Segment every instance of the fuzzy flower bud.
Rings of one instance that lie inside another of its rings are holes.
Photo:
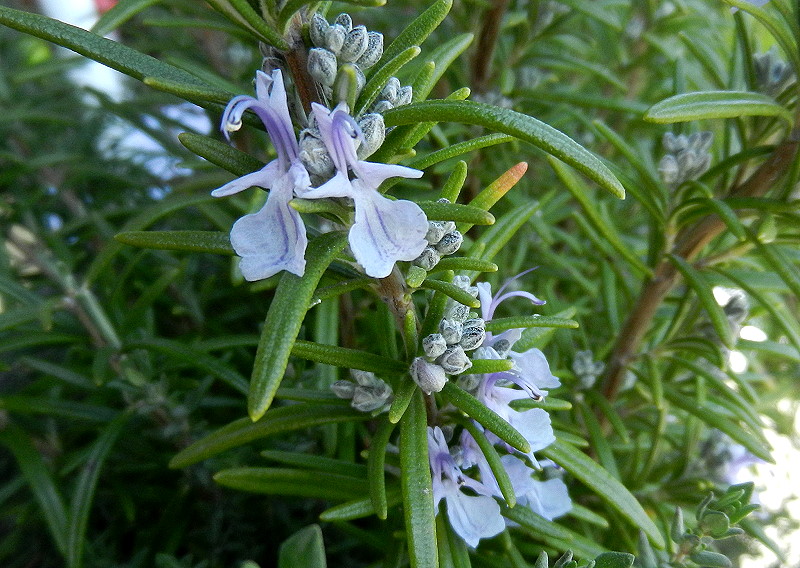
[[[436,361],[447,374],[454,375],[461,374],[472,366],[472,362],[466,354],[460,345],[453,345],[448,347],[446,351]]]
[[[448,345],[457,344],[461,339],[463,327],[461,322],[445,319],[440,322],[439,330]]]
[[[368,40],[367,47],[363,54],[356,60],[356,64],[362,68],[367,69],[379,61],[383,54],[383,35],[378,32],[368,32]]]
[[[379,114],[372,113],[363,115],[357,122],[363,134],[363,141],[357,150],[357,157],[360,159],[365,159],[376,151],[383,143],[386,130],[383,117]]]
[[[422,252],[419,257],[414,260],[413,264],[422,268],[427,271],[432,270],[440,260],[441,258],[440,254],[432,247],[428,246]]]
[[[329,25],[325,18],[315,11],[309,26],[309,31],[312,43],[317,47],[326,47],[326,38]]]
[[[347,33],[339,55],[340,59],[346,62],[354,62],[360,58],[366,50],[368,45],[368,33],[364,25],[353,28],[349,33]]]
[[[459,345],[466,351],[474,350],[482,344],[486,336],[484,320],[480,318],[468,319],[463,324],[463,330],[461,339]]]
[[[460,247],[463,242],[463,236],[458,230],[446,233],[436,245],[437,250],[442,256],[452,254],[459,250]]]
[[[449,298],[445,310],[445,318],[452,321],[463,322],[469,318],[469,307]]]
[[[442,335],[438,333],[432,334],[425,337],[422,342],[424,352],[429,358],[434,359],[438,357],[444,353],[447,347],[447,343]]]
[[[446,373],[441,366],[429,362],[421,357],[416,357],[412,363],[410,369],[410,374],[412,378],[425,394],[429,394],[441,391],[447,381]]]
[[[336,56],[331,52],[325,49],[319,48],[313,48],[309,51],[308,60],[308,70],[311,76],[318,82],[326,86],[331,87],[335,81],[337,70],[337,65]]]

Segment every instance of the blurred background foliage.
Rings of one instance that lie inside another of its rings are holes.
[[[775,35],[748,15],[715,0],[640,1],[471,0],[458,3],[423,47],[429,52],[447,41],[473,42],[436,85],[433,99],[470,85],[473,99],[519,110],[562,130],[604,159],[628,190],[627,200],[614,199],[530,145],[514,142],[468,154],[467,196],[474,194],[520,160],[531,166],[519,185],[492,210],[498,220],[529,203],[538,204],[513,241],[496,255],[494,284],[535,265],[524,286],[549,302],[542,312],[578,320],[579,330],[546,330],[537,340],[564,385],[552,394],[572,407],[551,413],[556,428],[572,440],[585,439],[588,453],[635,494],[667,535],[677,506],[693,512],[710,490],[748,479],[746,463],[767,458],[776,432],[796,447],[797,379],[800,374],[798,165],[788,123],[774,114],[659,125],[642,119],[649,107],[677,93],[718,90],[764,92],[794,115],[798,96],[793,77],[765,82],[752,57],[773,48],[775,59],[798,58],[776,46]],[[74,84],[69,75],[82,72],[82,59],[3,26],[0,31],[0,220],[3,243],[0,259],[0,564],[11,568],[37,566],[232,566],[248,558],[272,566],[281,543],[332,505],[322,500],[245,494],[217,486],[211,476],[224,467],[265,462],[262,450],[306,452],[363,463],[361,453],[371,436],[369,424],[338,424],[268,438],[181,470],[168,469],[168,461],[191,442],[245,414],[242,395],[233,385],[245,383],[275,282],[243,283],[229,256],[137,249],[114,241],[118,232],[143,229],[226,231],[251,204],[247,199],[213,201],[208,192],[232,178],[182,147],[176,133],[215,131],[222,106],[209,103],[203,111],[128,79],[121,99]],[[118,41],[187,70],[229,92],[248,93],[262,56],[254,39],[202,2],[173,0],[123,3],[134,8],[116,31]],[[329,566],[403,566],[400,519],[322,523]],[[358,293],[311,309],[300,338],[374,350],[373,341],[390,317],[369,295]],[[639,551],[638,533],[579,482],[570,482],[570,494],[583,512],[562,522],[604,548]],[[713,131],[709,171],[682,184],[667,184],[663,178],[664,133],[687,134]],[[741,522],[749,537],[723,547],[735,564],[760,541],[774,552],[762,566],[775,561],[789,537],[761,525],[794,529],[785,504]],[[334,5],[329,15],[347,9],[355,20],[392,38],[425,6],[403,0],[375,9]],[[675,284],[654,301],[652,320],[642,322],[643,339],[627,354],[628,321],[663,264]],[[334,367],[292,360],[284,386],[319,387],[343,374]],[[441,123],[416,147],[418,156],[484,133],[478,127]],[[689,254],[677,248],[685,234],[715,214],[725,225]],[[455,167],[453,159],[431,168],[412,195],[429,200]],[[785,149],[785,159],[757,194],[730,195]],[[776,0],[766,7],[793,36],[797,52],[797,5]],[[500,539],[483,544],[473,563],[505,562],[513,546]],[[270,146],[253,129],[239,133],[237,147],[266,161]],[[535,536],[515,542],[527,559],[540,551],[564,552]],[[35,10],[32,3],[11,2],[12,7]]]

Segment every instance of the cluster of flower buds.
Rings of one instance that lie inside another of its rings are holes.
[[[711,160],[710,148],[713,140],[713,133],[709,131],[702,131],[689,136],[681,135],[677,136],[669,132],[664,135],[663,144],[667,152],[659,163],[658,170],[664,182],[671,187],[676,187],[684,182],[698,177],[708,170]]]
[[[353,26],[352,19],[347,13],[339,14],[331,26],[320,13],[315,13],[310,24],[310,35],[312,43],[316,46],[309,51],[308,60],[308,71],[321,87],[326,97],[331,97],[339,68],[342,64],[353,64],[357,79],[357,91],[361,89],[365,83],[364,71],[379,61],[383,53],[383,34],[376,32],[370,32],[363,26]]]
[[[600,374],[605,370],[605,364],[601,361],[594,361],[592,350],[576,351],[572,364],[572,369],[579,380],[580,386],[584,389],[590,389],[595,383]]]
[[[379,413],[388,409],[393,399],[393,392],[391,386],[370,372],[351,369],[351,375],[354,381],[342,380],[335,382],[331,387],[336,396],[343,399],[350,399],[353,408],[362,412],[374,412]]]
[[[458,251],[463,242],[463,235],[457,230],[454,222],[450,221],[429,221],[429,229],[425,238],[429,244],[420,255],[412,263],[428,271],[432,270],[436,266],[443,256],[451,255]],[[437,201],[444,203],[451,203],[448,199],[442,198]]]
[[[395,77],[390,77],[386,84],[379,94],[376,100],[370,108],[370,112],[377,113],[382,113],[396,107],[408,104],[412,101],[412,86],[401,86],[399,79]]]
[[[774,47],[765,53],[755,54],[753,57],[753,61],[757,86],[760,91],[771,96],[776,96],[782,92],[794,79],[794,74],[789,64],[780,58]]]
[[[423,338],[422,344],[425,357],[417,357],[411,365],[411,376],[425,393],[440,392],[447,380],[447,375],[460,375],[473,366],[467,352],[476,350],[482,345],[486,336],[485,321],[470,311],[468,306],[449,299],[444,316],[439,325],[439,331]],[[478,288],[471,285],[469,277],[457,275],[453,283],[477,298]]]

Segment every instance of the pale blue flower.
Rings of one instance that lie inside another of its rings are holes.
[[[437,510],[441,499],[446,501],[448,519],[454,531],[471,547],[476,548],[481,538],[490,538],[500,533],[506,527],[498,504],[492,496],[492,490],[485,485],[465,475],[457,465],[452,457],[441,429],[438,426],[434,428],[428,427],[428,447],[432,478],[434,506]],[[462,487],[471,489],[477,495],[470,495],[462,491]]]
[[[390,177],[418,178],[422,175],[421,171],[397,165],[374,163],[358,159],[356,141],[361,137],[359,127],[349,112],[346,103],[340,103],[333,111],[313,102],[313,110],[322,140],[336,168],[334,177],[322,185],[304,194],[303,198],[345,197],[353,199],[355,207],[355,222],[349,231],[349,244],[355,258],[369,276],[379,278],[388,277],[397,261],[411,261],[418,257],[427,245],[425,238],[428,228],[427,217],[417,204],[406,200],[390,200],[377,191],[380,184]],[[350,171],[355,178],[350,179]]]
[[[523,329],[512,329],[495,336],[488,331],[480,350],[480,358],[503,359],[509,356],[514,362],[514,367],[509,371],[497,374],[496,379],[504,379],[512,382],[524,390],[530,397],[538,400],[547,394],[546,388],[554,388],[560,386],[560,381],[550,372],[549,365],[543,353],[538,349],[532,348],[520,353],[513,350],[513,346],[522,334]],[[531,270],[527,270],[508,281],[492,296],[490,284],[481,282],[477,284],[483,319],[489,322],[494,316],[495,311],[502,302],[515,297],[525,298],[535,305],[541,305],[546,303],[528,292],[522,291],[504,292],[509,285]]]
[[[531,478],[535,471],[517,457],[507,454],[500,459],[511,481],[518,505],[527,506],[536,513],[548,520],[552,520],[569,512],[572,508],[572,502],[568,494],[567,487],[561,479],[555,478],[544,481],[539,481]],[[499,486],[497,490],[499,496]]]
[[[259,212],[243,216],[233,226],[231,232],[231,244],[238,255],[242,257],[240,268],[247,281],[265,279],[284,269],[301,277],[304,273],[307,238],[303,222],[298,212],[288,205],[293,196],[303,194],[310,185],[309,175],[299,159],[299,148],[288,110],[286,93],[281,71],[276,69],[270,76],[258,70],[256,81],[256,97],[236,96],[226,107],[222,120],[222,129],[226,136],[241,127],[241,117],[246,110],[251,110],[261,119],[279,156],[260,170],[241,177],[213,191],[212,195],[216,197],[231,195],[252,187],[262,187],[270,190],[266,202]]]

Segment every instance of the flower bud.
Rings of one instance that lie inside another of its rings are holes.
[[[412,378],[425,394],[429,394],[441,391],[447,381],[445,371],[438,365],[429,362],[421,357],[416,357],[412,363],[410,369],[410,374]]]
[[[456,301],[449,297],[444,313],[445,320],[446,319],[454,321],[463,322],[469,318],[469,307]]]
[[[393,104],[387,100],[379,100],[370,106],[370,111],[374,113],[378,113],[382,114],[391,109],[394,108]]]
[[[346,32],[350,32],[353,28],[352,23],[352,19],[350,15],[346,13],[341,13],[335,18],[334,23],[339,25],[344,28]]]
[[[398,90],[396,100],[392,101],[395,106],[400,106],[408,104],[412,101],[413,95],[412,87],[410,86],[405,86]]]
[[[335,55],[339,55],[345,41],[347,33],[341,25],[335,24],[328,28],[326,35],[326,47]]]
[[[453,279],[452,283],[462,290],[465,290],[470,287],[471,283],[471,279],[465,275],[456,275]]]
[[[435,249],[429,246],[425,248],[418,258],[413,261],[413,264],[422,268],[427,271],[432,270],[438,263],[441,257]]]
[[[326,86],[331,87],[334,83],[337,71],[337,65],[336,56],[331,52],[325,49],[319,48],[313,48],[309,51],[308,62],[308,70],[311,76],[318,82]]]
[[[460,345],[453,345],[448,347],[446,351],[436,361],[447,374],[455,375],[462,373],[471,367],[473,364]]]
[[[348,62],[353,62],[360,58],[367,49],[368,41],[368,33],[363,24],[352,29],[346,36],[339,55],[342,60]]]
[[[374,373],[355,369],[351,369],[350,372],[352,378],[361,386],[369,387],[375,385],[381,379],[377,379]]]
[[[667,153],[660,161],[658,167],[658,172],[665,184],[670,185],[676,184],[680,178],[680,169],[677,161],[673,155]]]
[[[463,327],[461,322],[453,320],[444,319],[440,321],[439,330],[448,345],[457,344],[461,338]]]
[[[358,159],[363,160],[375,152],[382,144],[385,138],[385,126],[383,117],[379,114],[371,113],[363,115],[357,122],[363,134],[363,141],[357,150],[357,155]]]
[[[329,25],[325,18],[317,12],[315,12],[311,20],[309,27],[309,31],[312,43],[317,47],[325,47],[326,43],[326,37]]]
[[[377,379],[377,384],[370,387],[365,387],[359,386],[355,388],[351,406],[357,410],[364,412],[371,412],[385,406],[392,399],[393,395],[391,387],[380,379]]]
[[[330,387],[336,396],[342,399],[352,399],[356,386],[353,382],[345,380],[338,380]]]
[[[328,177],[334,172],[334,164],[323,143],[319,138],[315,137],[308,131],[304,131],[301,135],[299,145],[300,149],[299,158],[310,174],[322,177]]]
[[[461,339],[459,344],[465,351],[469,351],[478,348],[483,342],[486,336],[484,320],[480,318],[468,319],[463,324],[463,330]]]
[[[442,221],[429,221],[429,228],[426,234],[425,238],[430,244],[434,245],[442,239],[446,232],[446,223]]]
[[[425,337],[422,342],[424,352],[429,358],[434,359],[444,353],[447,347],[447,343],[442,335],[438,333],[432,334]]]
[[[390,77],[384,87],[379,94],[380,98],[385,99],[392,103],[396,100],[398,92],[400,88],[400,81],[395,77]]]
[[[363,54],[356,60],[356,64],[364,69],[367,69],[379,61],[383,54],[383,35],[378,32],[368,32],[368,40],[367,47]]]
[[[436,245],[437,251],[442,255],[449,255],[455,253],[460,247],[463,242],[463,235],[458,231],[453,231],[444,235],[440,241]]]

